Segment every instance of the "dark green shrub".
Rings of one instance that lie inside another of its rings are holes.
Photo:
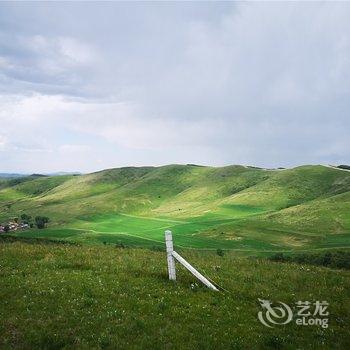
[[[284,256],[283,253],[277,253],[268,258],[269,260],[277,262],[293,262],[301,264],[308,264],[312,265],[323,266],[333,268],[350,269],[350,252],[340,251],[333,252],[326,252],[310,254],[300,254],[288,256]]]
[[[343,169],[350,170],[350,166],[348,165],[340,165],[336,167],[339,167],[337,168]]]
[[[35,223],[38,229],[42,229],[46,227],[46,225],[49,221],[49,218],[48,217],[40,216],[36,216],[35,219]]]
[[[286,259],[283,254],[284,253],[277,253],[275,254],[270,257],[269,256],[269,260],[273,261],[282,262],[286,261]]]
[[[22,222],[29,223],[31,219],[31,216],[28,215],[24,213],[23,215],[22,213],[20,217]]]
[[[218,248],[216,252],[216,254],[222,257],[223,255],[224,257],[224,251],[222,249]]]

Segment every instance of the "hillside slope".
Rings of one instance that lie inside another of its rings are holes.
[[[132,167],[106,170],[81,176],[72,175],[34,178],[30,177],[0,182],[0,221],[25,213],[31,215],[45,215],[51,218],[50,230],[45,233],[84,241],[103,240],[114,242],[129,240],[132,236],[136,244],[145,245],[145,239],[156,244],[162,241],[162,235],[165,228],[171,228],[178,236],[179,244],[192,247],[215,248],[221,246],[225,248],[273,250],[279,248],[323,247],[328,245],[348,246],[350,229],[350,172],[339,169],[322,166],[304,166],[282,170],[269,170],[240,166],[230,166],[219,168],[190,165],[171,165],[160,167]],[[44,232],[33,231],[33,235],[43,235]]]

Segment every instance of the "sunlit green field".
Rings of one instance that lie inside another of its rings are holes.
[[[224,248],[227,249],[235,248],[248,249],[254,249],[258,246],[273,249],[272,245],[246,240],[218,239],[202,234],[205,230],[215,229],[218,225],[233,221],[232,219],[216,218],[208,216],[201,218],[195,218],[191,221],[166,219],[162,218],[153,218],[139,217],[120,214],[113,215],[100,215],[79,220],[71,224],[69,228],[50,228],[43,230],[39,230],[21,231],[13,235],[28,237],[39,237],[55,239],[67,239],[72,241],[89,243],[96,242],[116,243],[121,242],[134,246],[162,246],[164,243],[164,231],[168,229],[172,230],[176,246],[180,247],[210,249]]]
[[[12,234],[16,236],[57,239],[83,243],[98,243],[111,244],[122,243],[129,246],[148,247],[164,246],[164,231],[170,229],[173,233],[175,246],[183,248],[209,249],[231,249],[240,251],[248,254],[281,251],[304,251],[321,250],[326,248],[341,249],[349,247],[349,234],[321,235],[313,233],[302,233],[285,231],[262,226],[253,227],[241,220],[242,216],[238,216],[236,220],[223,215],[217,216],[209,214],[199,218],[189,218],[188,220],[140,217],[121,214],[108,215],[104,214],[81,219],[76,221],[66,228],[49,228],[41,230],[20,231]],[[234,228],[236,235],[228,235],[224,232],[227,227]],[[307,247],[304,246],[307,241]]]
[[[122,244],[130,246],[154,247],[163,245],[165,229],[173,230],[175,246],[185,248],[234,250],[249,254],[266,254],[278,251],[307,251],[329,249],[346,249],[350,247],[350,172],[321,166],[306,166],[282,170],[268,170],[235,166],[220,168],[172,165],[158,168],[149,167],[113,169],[81,176],[34,177],[0,182],[0,222],[25,213],[32,216],[45,215],[50,218],[49,226],[43,230],[14,231],[13,235],[74,241],[89,244]]]

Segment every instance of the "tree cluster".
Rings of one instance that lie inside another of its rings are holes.
[[[49,218],[45,216],[36,216],[34,219],[35,226],[39,229],[41,229],[45,228],[47,223],[49,222]],[[31,226],[32,228],[34,225],[31,216],[24,213],[24,214],[21,215],[21,219],[22,223],[25,223]]]
[[[49,221],[49,218],[44,216],[36,216],[35,219],[35,223],[38,229],[42,229],[46,227],[46,225]]]

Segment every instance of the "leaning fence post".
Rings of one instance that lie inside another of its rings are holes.
[[[175,260],[173,256],[173,248],[172,233],[170,230],[166,230],[165,233],[166,250],[167,254],[168,270],[169,276],[169,280],[176,280],[176,273],[175,264]]]
[[[170,280],[176,280],[175,259],[181,264],[205,285],[209,288],[213,290],[218,291],[215,285],[213,284],[199,272],[183,258],[176,252],[175,252],[173,248],[172,233],[170,230],[166,230],[165,233],[166,250],[167,256],[168,267],[169,277]]]

